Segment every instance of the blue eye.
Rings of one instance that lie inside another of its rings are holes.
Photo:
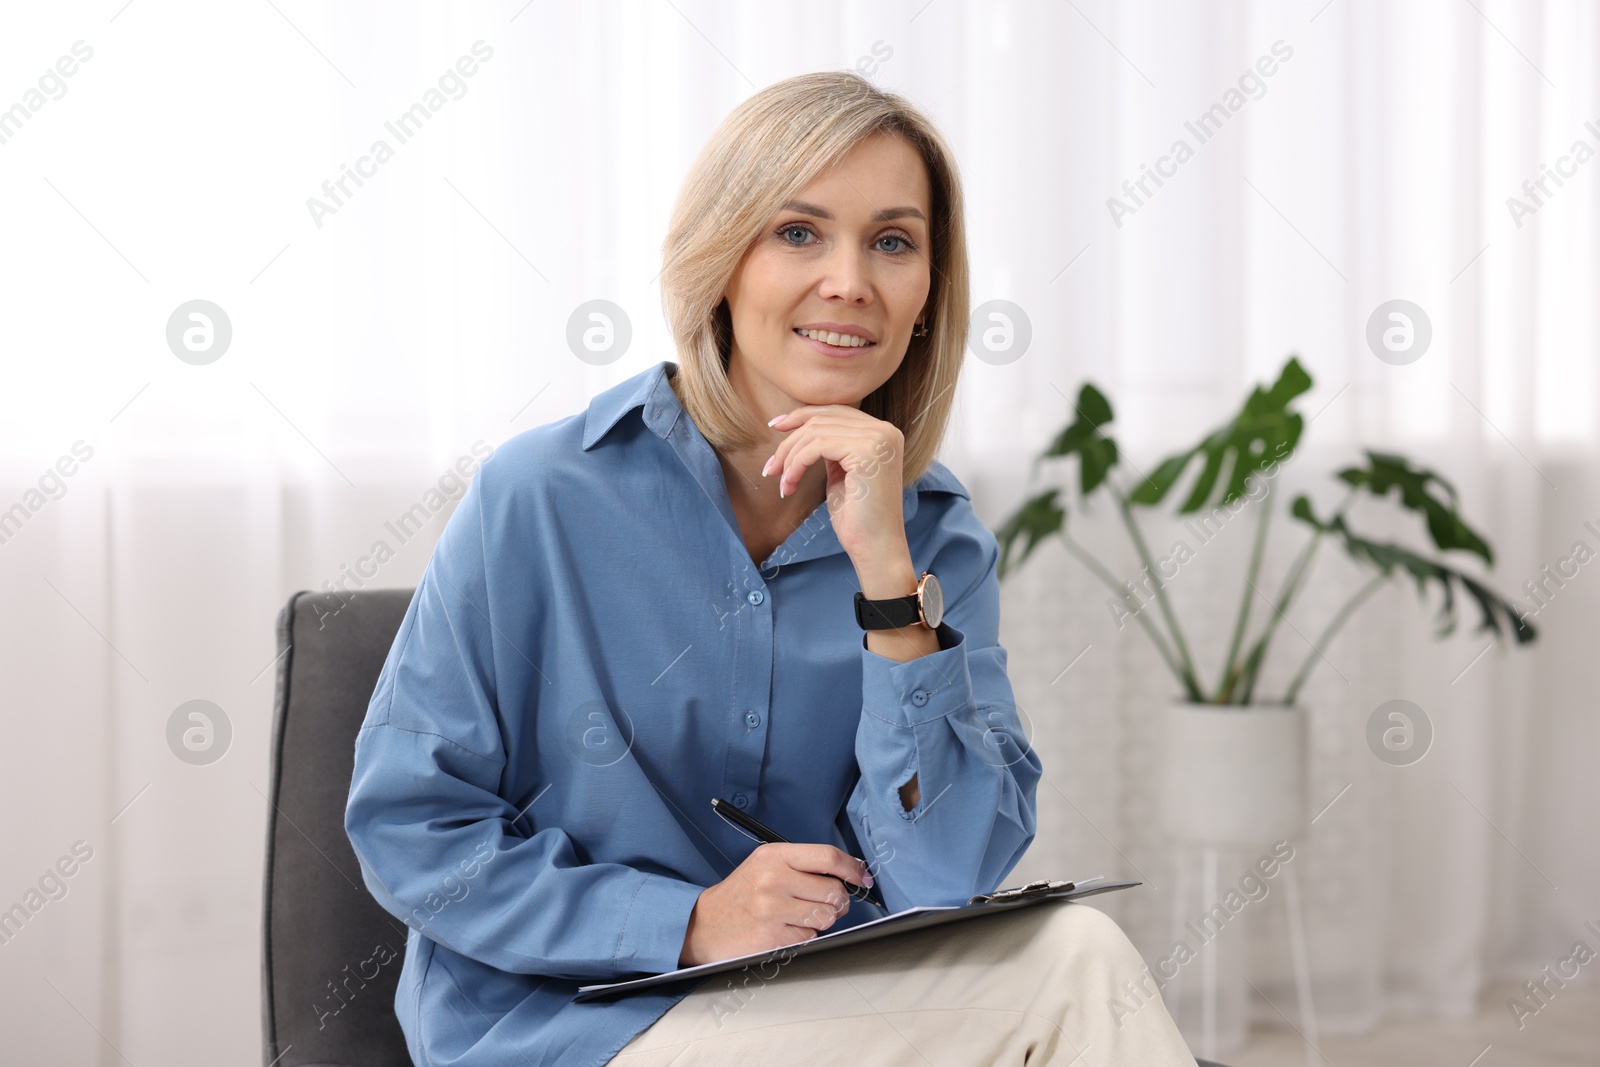
[[[874,242],[875,246],[885,241],[898,241],[902,247],[894,249],[878,249],[889,256],[897,258],[912,254],[918,249],[915,244],[905,233],[886,233]],[[780,226],[773,234],[792,247],[805,247],[806,241],[797,242],[789,240],[787,234],[798,232],[815,236],[814,232],[809,225],[797,223]]]

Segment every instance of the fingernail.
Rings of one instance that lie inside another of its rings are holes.
[[[761,472],[761,476],[765,477],[769,476],[771,467],[775,459],[775,454],[767,460]]]
[[[787,413],[777,415],[766,424],[770,427],[774,427],[773,426],[787,417]]]
[[[780,480],[780,499],[784,498],[786,495],[784,484]]]
[[[870,872],[865,872],[862,884],[866,887],[871,888],[874,884],[874,880]]]

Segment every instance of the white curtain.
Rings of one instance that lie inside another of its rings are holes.
[[[1597,353],[1597,180],[1600,142],[1600,11],[1573,2],[1019,3],[636,3],[365,6],[111,3],[13,12],[0,42],[0,109],[23,104],[0,142],[0,187],[10,208],[1,263],[0,507],[16,515],[0,543],[5,721],[0,909],[50,890],[0,952],[0,1034],[18,1060],[63,1063],[245,1063],[257,1049],[260,897],[275,613],[293,590],[414,585],[460,489],[448,473],[460,456],[582,409],[597,391],[673,354],[660,318],[656,281],[664,225],[683,173],[721,117],[758,87],[806,70],[854,67],[926,108],[956,148],[966,184],[975,302],[1011,300],[1032,323],[1031,348],[1009,365],[970,358],[944,456],[993,527],[1034,487],[1025,475],[1087,379],[1113,399],[1123,452],[1139,468],[1199,439],[1295,352],[1315,378],[1305,445],[1281,474],[1272,503],[1311,492],[1325,513],[1338,491],[1331,474],[1370,448],[1399,451],[1449,477],[1497,554],[1490,584],[1510,596],[1600,534]],[[1538,644],[1513,651],[1470,631],[1432,640],[1431,606],[1397,582],[1328,645],[1302,697],[1313,718],[1312,825],[1292,862],[1305,890],[1314,988],[1324,1033],[1411,1012],[1460,1015],[1492,978],[1527,979],[1567,956],[1597,912],[1594,619],[1600,579],[1583,565],[1535,616]],[[1053,544],[1004,587],[1003,642],[1044,765],[1037,840],[1013,879],[1102,873],[1145,878],[1144,888],[1102,899],[1153,962],[1169,948],[1178,862],[1159,826],[1156,713],[1176,688],[1135,628],[1118,631],[1094,578]],[[1249,532],[1231,526],[1169,585],[1203,674],[1214,679],[1241,591]],[[1277,885],[1227,936],[1258,1019],[1297,1019]],[[1368,715],[1390,698],[1422,706],[1435,729],[1431,752],[1406,768],[1380,763],[1364,740]],[[564,340],[574,308],[599,298],[625,309],[634,340],[615,364],[582,363]],[[1368,316],[1392,298],[1425,308],[1433,340],[1414,364],[1382,362],[1365,341]],[[216,303],[233,328],[227,352],[204,366],[174,356],[167,320],[192,299]],[[220,706],[233,735],[221,760],[194,766],[174,756],[168,722],[191,699]],[[1362,576],[1328,550],[1290,620],[1313,637]],[[1112,512],[1073,504],[1071,524],[1120,576],[1138,573]],[[1359,529],[1420,544],[1421,528],[1371,500],[1351,514]],[[1266,557],[1270,596],[1304,533],[1278,515]],[[1277,691],[1309,647],[1286,627],[1265,687]],[[434,515],[421,534],[401,541],[385,524],[420,502]],[[388,129],[433,88],[439,105],[402,141]],[[1203,142],[1187,127],[1220,103],[1227,113]],[[1234,884],[1254,855],[1223,858],[1220,880]],[[1161,549],[1183,534],[1176,522],[1146,530]],[[393,554],[374,570],[359,562],[382,540]],[[1146,165],[1169,175],[1132,197]],[[1182,138],[1193,156],[1161,164]]]

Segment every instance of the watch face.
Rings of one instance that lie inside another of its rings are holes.
[[[921,589],[921,609],[926,625],[936,630],[941,623],[944,609],[942,590],[937,578],[932,573],[925,573]]]

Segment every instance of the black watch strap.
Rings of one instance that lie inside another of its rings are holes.
[[[921,619],[918,607],[918,594],[914,593],[905,597],[876,600],[867,599],[859,590],[855,595],[854,603],[857,622],[863,630],[898,629],[919,623]]]

